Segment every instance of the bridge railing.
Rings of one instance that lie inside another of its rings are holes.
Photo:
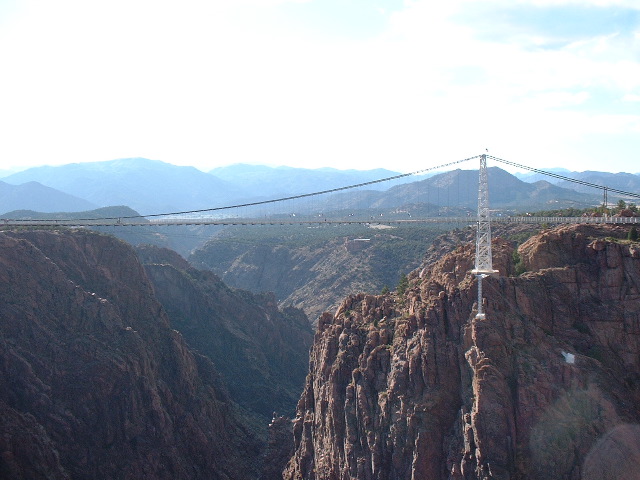
[[[5,219],[0,222],[0,226],[17,227],[102,227],[151,226],[194,225],[318,225],[327,224],[356,225],[404,225],[438,223],[463,224],[467,225],[476,223],[477,219],[473,217],[434,216],[430,217],[403,219],[394,219],[373,217],[369,219],[352,219],[346,218],[340,219],[318,218],[292,219],[276,218],[257,219],[253,218],[156,218],[91,219],[73,220],[69,219],[59,220],[47,220]],[[508,223],[547,224],[551,225],[562,224],[640,224],[640,217],[624,217],[606,216],[598,217],[524,216],[493,216],[490,221],[497,223]]]
[[[560,216],[543,217],[534,216],[498,216],[490,218],[492,222],[511,223],[520,223],[575,224],[635,224],[640,223],[640,217],[627,217],[605,216],[598,217],[594,216],[566,217]]]

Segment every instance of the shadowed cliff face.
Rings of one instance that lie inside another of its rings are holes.
[[[514,276],[513,245],[499,240],[494,242],[494,265],[501,277],[484,279],[487,319],[475,320],[476,279],[469,274],[473,266],[473,247],[466,245],[410,276],[410,287],[402,297],[355,295],[346,299],[335,315],[322,315],[311,352],[310,370],[294,423],[295,453],[285,471],[285,479],[561,479],[638,478],[640,453],[637,441],[640,421],[640,244],[614,239],[627,237],[625,228],[569,226],[541,232],[520,246],[519,254],[527,273]]]
[[[169,315],[173,327],[180,331],[190,346],[208,357],[220,372],[233,400],[258,417],[265,431],[274,411],[292,416],[303,386],[308,367],[308,354],[313,336],[311,325],[302,311],[294,308],[279,309],[272,294],[255,295],[245,291],[229,289],[213,272],[194,269],[173,251],[147,246],[138,248],[138,253],[153,284],[157,296]]]
[[[179,333],[169,327],[169,321],[132,249],[116,239],[84,231],[69,233],[35,232],[0,233],[0,478],[23,479],[178,479],[208,479],[253,478],[257,471],[258,445],[232,410],[231,403],[209,359],[191,352]]]

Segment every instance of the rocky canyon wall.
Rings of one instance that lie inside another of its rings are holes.
[[[213,362],[233,400],[251,414],[257,417],[264,435],[274,412],[292,417],[308,371],[308,356],[314,333],[306,315],[300,310],[292,307],[279,309],[272,293],[254,294],[243,290],[231,289],[212,272],[195,269],[173,251],[151,246],[140,246],[137,250],[158,299],[168,313],[172,326],[182,334],[191,348],[206,356]]]
[[[0,233],[0,478],[16,480],[61,479],[228,479],[258,477],[260,445],[235,408],[211,360],[189,348],[182,335],[174,330],[133,250],[120,240],[86,231],[66,232],[25,231]]]
[[[474,251],[469,243],[409,276],[409,288],[401,295],[351,295],[335,313],[321,316],[311,353],[310,369],[294,422],[295,452],[283,474],[286,479],[366,480],[409,479],[579,479],[640,478],[640,244],[623,240],[627,232],[623,227],[566,226],[538,233],[520,246],[515,258],[513,243],[498,239],[493,243],[494,264],[501,276],[484,280],[486,319],[475,319],[476,280],[471,274]]]

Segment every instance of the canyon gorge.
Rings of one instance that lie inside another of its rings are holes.
[[[475,319],[477,283],[472,274],[474,249],[467,232],[451,233],[434,242],[420,267],[410,273],[406,287],[383,294],[356,291],[344,298],[337,309],[309,319],[297,308],[279,306],[273,296],[228,287],[212,272],[195,268],[172,250],[149,246],[133,247],[110,236],[81,230],[3,231],[0,240],[0,478],[15,479],[364,479],[582,479],[637,478],[640,467],[640,243],[627,240],[628,227],[574,225],[545,229],[536,233],[498,231],[493,245],[495,277],[485,279],[486,319]]]

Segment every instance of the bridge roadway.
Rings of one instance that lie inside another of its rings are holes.
[[[367,219],[334,219],[311,217],[307,218],[287,219],[274,218],[270,219],[232,218],[151,218],[139,217],[92,219],[49,219],[45,220],[7,219],[0,220],[0,226],[11,227],[119,227],[146,226],[165,226],[216,225],[222,226],[239,225],[323,225],[334,224],[345,225],[358,224],[381,225],[407,225],[437,223],[472,224],[477,222],[477,217],[447,217],[439,216],[416,219],[383,219],[378,217]],[[499,223],[580,224],[640,224],[640,217],[617,217],[613,216],[595,217],[548,217],[526,216],[497,216],[491,218],[491,222]]]

